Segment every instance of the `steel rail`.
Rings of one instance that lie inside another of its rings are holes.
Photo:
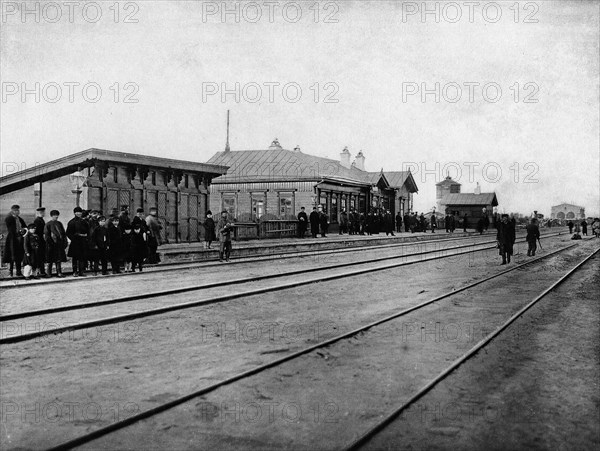
[[[314,283],[334,280],[374,272],[445,258],[493,249],[497,246],[489,246],[476,249],[472,249],[447,255],[427,257],[423,259],[393,263],[376,267],[359,269],[340,274],[324,275],[301,281],[292,282],[235,293],[228,294],[206,299],[191,301],[145,310],[78,323],[17,335],[0,338],[0,344],[6,344],[27,341],[45,336],[78,330],[118,323],[195,307],[219,303],[255,295],[284,290]],[[356,266],[366,264],[363,262],[352,262],[341,266]],[[383,257],[382,260],[406,258],[406,256]],[[336,268],[329,267],[318,269],[320,271],[329,271]],[[299,270],[299,273],[312,272],[316,269]],[[454,248],[471,247],[474,245],[465,245]],[[441,251],[425,251],[423,254],[437,252]],[[480,246],[487,243],[481,243],[474,246]],[[260,280],[255,277],[251,281]],[[417,256],[421,254],[412,254],[411,256]]]
[[[340,253],[355,252],[419,245],[425,243],[433,243],[473,239],[482,237],[489,238],[492,234],[482,235],[471,234],[457,237],[431,240],[418,240],[407,242],[395,243],[367,246],[353,246],[336,249],[328,249],[308,251],[286,252],[244,257],[233,257],[229,264],[243,264],[281,259],[301,258]],[[99,279],[77,278],[49,279],[42,279],[38,281],[24,281],[19,279],[15,280],[13,284],[0,286],[1,290],[20,288],[25,288],[58,283],[71,283],[100,280],[111,280],[106,278],[146,275],[150,273],[157,273],[200,268],[209,268],[222,266],[221,262],[216,262],[212,260],[192,262],[188,261],[164,263],[159,265],[146,266],[147,271],[115,274],[108,274]],[[541,238],[563,235],[566,231],[541,234]],[[328,241],[325,243],[335,243],[335,241]],[[73,274],[68,271],[63,274]]]
[[[109,425],[62,443],[49,449],[50,451],[71,449],[82,445],[138,422],[158,414],[222,387],[257,374],[309,353],[317,349],[325,347],[342,340],[350,338],[360,333],[379,325],[390,321],[431,304],[464,291],[533,263],[577,246],[577,244],[570,245],[502,271],[498,273],[436,297],[390,315],[348,332],[308,347],[254,368],[235,375],[193,392]]]
[[[334,269],[408,257],[417,256],[469,247],[479,246],[495,242],[495,240],[490,240],[473,243],[450,247],[443,249],[424,251],[401,255],[380,257],[359,262],[350,262],[321,267],[308,268],[281,273],[258,276],[247,277],[224,281],[198,285],[194,285],[146,293],[138,294],[91,302],[60,306],[2,315],[0,315],[0,322],[58,313],[62,312],[92,308],[108,305],[130,302],[145,299],[183,293],[193,291],[199,291],[214,288],[271,279]],[[436,241],[430,241],[426,244],[436,243]]]
[[[407,401],[401,406],[386,417],[351,443],[342,449],[346,451],[354,451],[359,449],[381,431],[394,420],[404,411],[451,374],[451,373],[468,360],[500,334],[528,310],[548,294],[561,284],[596,254],[600,251],[600,247],[593,252],[530,302],[513,315],[496,330],[480,341],[464,355],[460,357],[431,381],[423,387]]]
[[[259,276],[247,277],[224,281],[198,285],[194,285],[146,293],[139,294],[104,300],[28,311],[4,315],[0,315],[0,322],[73,310],[76,310],[151,298],[187,292],[239,284],[307,273],[372,263],[406,257],[423,255],[438,252],[482,245],[495,242],[491,240],[478,243],[473,243],[456,246],[449,248],[417,252],[409,254],[380,257],[359,262],[350,262],[327,266],[308,268],[281,273]]]

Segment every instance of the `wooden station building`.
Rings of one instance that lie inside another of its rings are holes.
[[[467,216],[467,227],[471,228],[475,228],[479,219],[486,215],[491,224],[493,221],[494,210],[498,205],[498,201],[495,192],[489,193],[481,193],[478,183],[474,193],[461,193],[461,184],[453,180],[451,177],[447,176],[443,181],[436,184],[436,196],[438,212],[446,214],[457,215],[461,218],[466,214]]]
[[[33,219],[37,206],[45,206],[48,210],[55,209],[61,211],[61,221],[65,222],[72,217],[72,210],[76,205],[86,209],[97,209],[108,215],[126,205],[133,217],[137,208],[143,208],[147,215],[149,207],[157,207],[159,218],[163,226],[162,234],[164,242],[191,242],[203,239],[205,229],[200,226],[208,209],[210,184],[213,179],[226,173],[227,166],[140,155],[92,148],[43,164],[7,175],[0,179],[0,197],[3,215],[7,214],[12,204],[20,204],[23,218],[27,221]]]
[[[285,150],[276,138],[267,149],[257,150],[231,151],[227,146],[225,151],[216,153],[207,163],[229,167],[227,174],[214,179],[212,183],[210,204],[213,213],[227,209],[238,221],[256,222],[261,221],[294,219],[303,205],[309,215],[314,206],[321,205],[330,218],[330,223],[338,224],[340,212],[344,209],[348,212],[352,209],[365,213],[372,208],[387,208],[394,214],[398,211],[402,213],[412,210],[413,196],[418,190],[410,171],[400,172],[389,171],[367,172],[364,167],[365,157],[361,150],[351,164],[351,155],[347,147],[342,151],[338,160],[315,156],[301,152],[299,146],[292,150]]]

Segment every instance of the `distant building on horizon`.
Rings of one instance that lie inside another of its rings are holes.
[[[551,207],[551,219],[581,219],[585,218],[585,208],[581,206],[576,205],[569,203],[563,203]]]

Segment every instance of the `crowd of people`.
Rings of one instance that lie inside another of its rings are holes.
[[[73,210],[74,216],[67,224],[66,230],[59,218],[60,211],[51,210],[49,221],[45,220],[45,207],[38,208],[33,222],[27,225],[20,216],[20,207],[14,204],[5,220],[7,231],[3,258],[9,265],[9,277],[30,278],[52,277],[54,268],[58,278],[64,277],[62,265],[71,256],[73,277],[83,277],[88,273],[108,275],[108,264],[113,274],[142,271],[144,263],[158,263],[160,259],[157,250],[162,241],[160,224],[156,208],[151,208],[148,215],[139,207],[134,218],[129,218],[129,206],[122,206],[120,214],[116,208],[107,218],[98,210],[87,210],[77,207]],[[370,235],[382,233],[393,236],[395,232],[425,232],[429,229],[434,234],[438,224],[435,212],[428,220],[423,213],[414,212],[393,216],[388,209],[372,209],[366,214],[351,209],[349,213],[341,211],[339,221],[339,234]],[[219,241],[219,260],[228,262],[230,258],[232,235],[235,225],[226,211],[222,211],[217,223],[209,210],[204,224],[205,232],[205,249],[211,249],[212,241]],[[510,263],[516,236],[516,219],[504,213],[494,224],[502,264]],[[329,218],[320,204],[308,215],[303,206],[298,216],[298,237],[304,238],[309,227],[311,236],[315,239],[319,234],[326,238],[329,227]],[[527,225],[528,256],[534,256],[540,236],[538,218],[532,217]],[[468,218],[466,214],[461,218],[454,214],[447,214],[443,222],[448,233],[453,233],[460,224],[466,233]],[[580,232],[587,236],[588,224],[585,219],[580,222],[569,221],[567,225],[574,239],[581,239]],[[476,230],[481,233],[487,230],[490,224],[488,217],[478,219]],[[591,225],[593,234],[600,238],[600,218],[595,218]]]
[[[156,250],[161,243],[160,225],[155,208],[151,208],[147,217],[140,207],[133,218],[129,218],[129,206],[122,206],[120,214],[115,208],[107,218],[98,210],[87,210],[77,207],[73,210],[74,217],[68,222],[66,229],[59,219],[61,213],[57,210],[50,210],[50,219],[46,221],[44,207],[37,208],[34,222],[27,225],[20,215],[20,205],[12,205],[10,214],[5,219],[7,233],[3,258],[9,265],[9,276],[28,279],[44,277],[51,278],[55,268],[57,277],[64,277],[62,264],[66,262],[69,256],[72,260],[73,277],[83,277],[88,273],[108,275],[108,264],[112,273],[142,271],[144,263],[158,263],[160,259]]]

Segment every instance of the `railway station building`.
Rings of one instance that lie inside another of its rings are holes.
[[[66,223],[72,216],[73,207],[79,206],[85,209],[99,209],[107,216],[125,206],[129,207],[130,215],[134,215],[137,208],[143,208],[147,215],[150,207],[156,207],[162,226],[163,241],[170,243],[201,241],[205,231],[201,225],[208,209],[211,180],[228,172],[225,166],[141,155],[93,148],[0,177],[0,198],[3,217],[7,214],[12,204],[21,205],[21,215],[27,223],[34,218],[37,206],[60,210],[62,223]]]
[[[276,221],[295,220],[302,206],[309,215],[313,207],[320,204],[334,226],[339,223],[339,216],[343,208],[348,212],[352,209],[365,213],[372,208],[387,208],[394,214],[412,211],[414,193],[419,190],[410,171],[387,171],[369,172],[365,170],[365,156],[360,150],[352,163],[349,148],[343,149],[338,160],[310,155],[302,152],[298,146],[292,150],[284,149],[276,138],[267,149],[218,152],[208,160],[209,164],[229,167],[227,174],[213,179],[210,202],[212,212],[226,210],[240,222]]]
[[[491,224],[493,220],[493,215],[498,204],[496,193],[482,193],[478,184],[473,193],[461,193],[461,184],[455,181],[448,175],[443,181],[436,184],[436,196],[437,208],[440,213],[453,215],[455,214],[462,218],[466,213],[467,217],[467,227],[471,228],[475,228],[480,218],[487,216]]]

